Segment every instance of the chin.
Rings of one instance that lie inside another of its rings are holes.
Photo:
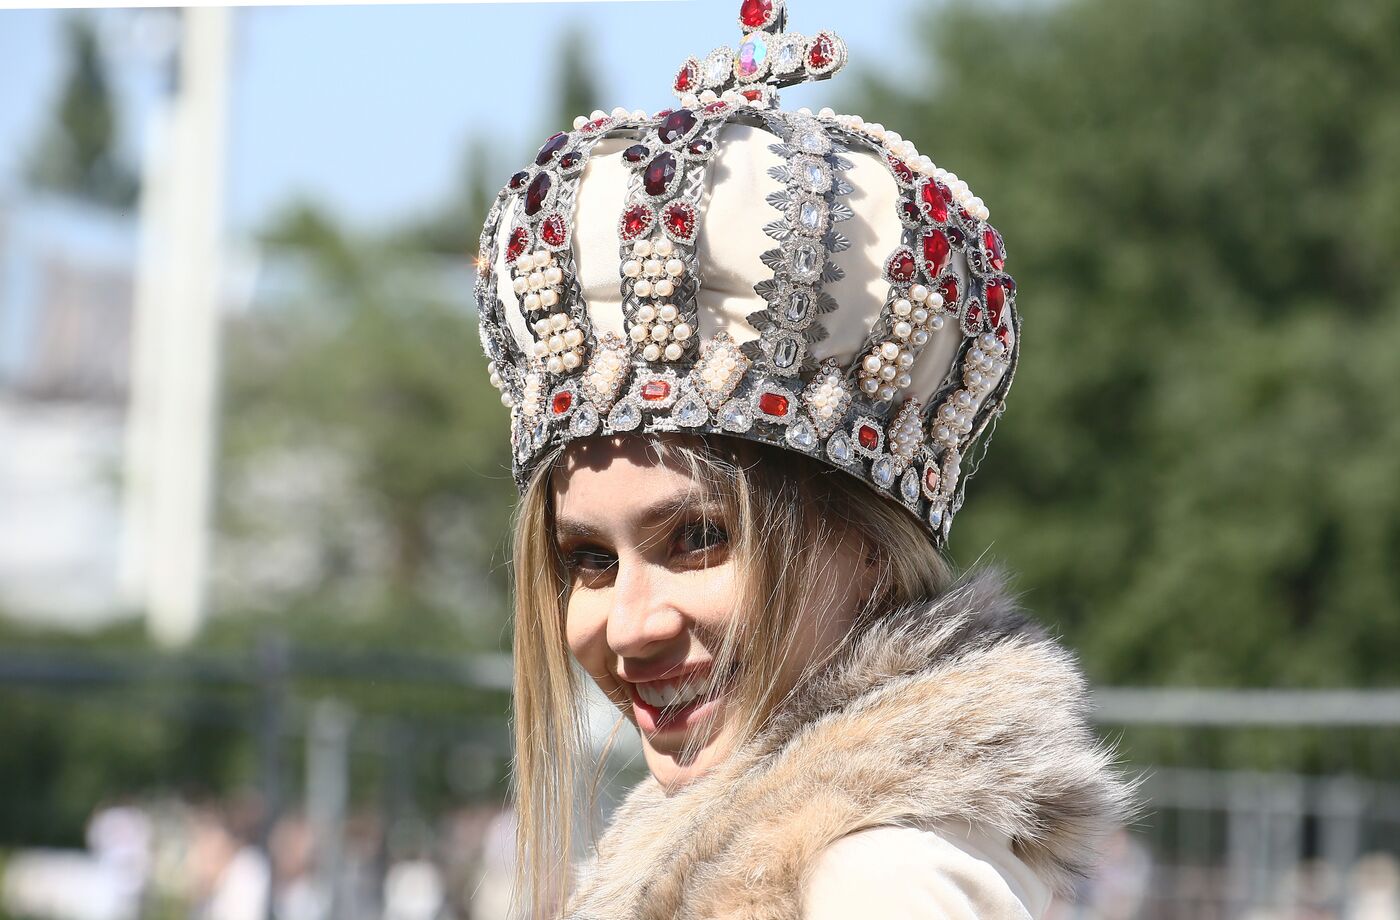
[[[643,747],[645,759],[651,775],[669,791],[678,790],[702,776],[722,761],[727,751],[716,739],[705,745],[689,759],[683,760],[677,751],[659,750],[643,739]]]

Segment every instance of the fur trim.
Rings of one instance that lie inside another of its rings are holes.
[[[1015,854],[1062,895],[1091,870],[1104,837],[1130,817],[1133,789],[1113,771],[1113,751],[1098,740],[1088,723],[1088,686],[1071,653],[1021,614],[998,572],[972,574],[938,599],[890,612],[859,631],[852,643],[790,700],[760,735],[703,777],[669,797],[649,777],[618,808],[570,904],[568,916],[584,920],[800,920],[802,894],[812,867],[824,848],[849,833],[876,826],[951,819],[996,828],[1009,834]]]

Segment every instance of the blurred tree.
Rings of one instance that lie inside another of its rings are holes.
[[[100,41],[93,21],[88,15],[73,15],[66,20],[68,71],[49,126],[30,158],[27,174],[32,186],[72,196],[107,208],[124,209],[132,206],[138,194],[138,180],[119,154],[119,117],[102,60]]]
[[[602,94],[599,89],[596,76],[599,71],[592,60],[588,35],[576,22],[561,36],[556,54],[558,69],[551,85],[561,89],[555,100],[553,116],[545,126],[547,134],[572,129],[574,120],[578,115],[587,115],[601,107]]]
[[[221,518],[230,537],[250,538],[254,556],[270,556],[262,539],[289,528],[304,570],[291,591],[276,592],[278,602],[333,603],[343,609],[393,614],[400,627],[412,631],[408,614],[457,616],[473,638],[493,649],[500,644],[506,582],[501,561],[512,495],[506,414],[488,381],[468,298],[473,278],[465,259],[442,261],[381,240],[355,238],[314,207],[289,208],[266,233],[264,243],[301,277],[290,294],[230,330],[225,417],[225,491]],[[267,495],[273,469],[296,495]]]
[[[1025,319],[1026,347],[1017,387],[952,542],[967,563],[986,546],[1021,576],[1031,607],[1067,629],[1097,679],[1113,684],[1384,684],[1400,678],[1394,652],[1400,640],[1400,399],[1400,277],[1393,271],[1400,233],[1400,6],[1388,0],[1286,1],[1201,0],[1164,4],[1080,1],[1027,7],[964,4],[920,14],[919,32],[938,67],[893,86],[870,80],[849,108],[910,129],[910,138],[984,195],[1011,249]]]

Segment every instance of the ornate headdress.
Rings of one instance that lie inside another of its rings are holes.
[[[808,37],[786,31],[784,0],[743,0],[738,19],[746,34],[737,51],[724,47],[684,62],[674,81],[680,106],[650,115],[621,109],[577,118],[574,130],[549,137],[529,167],[513,175],[487,215],[478,264],[479,327],[494,383],[511,409],[515,480],[522,490],[535,463],[550,446],[583,437],[629,432],[710,432],[749,438],[822,459],[908,507],[942,544],[962,499],[962,459],[1001,409],[1017,363],[1020,322],[1002,240],[968,186],[893,132],[855,116],[777,109],[780,88],[833,76],[848,60],[844,41],[827,30]]]

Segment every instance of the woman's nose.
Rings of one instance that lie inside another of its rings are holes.
[[[669,589],[666,570],[642,561],[624,558],[619,560],[614,589],[614,602],[607,625],[607,640],[614,653],[624,657],[648,657],[685,632],[684,617],[673,601],[674,597]]]

